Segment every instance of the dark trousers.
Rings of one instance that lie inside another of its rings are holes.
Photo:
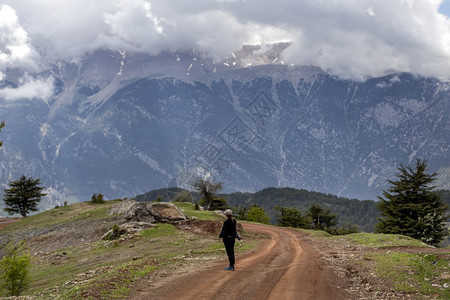
[[[223,241],[228,257],[230,266],[232,266],[234,267],[235,262],[234,247],[235,243],[235,239],[234,237],[232,238],[224,238]]]

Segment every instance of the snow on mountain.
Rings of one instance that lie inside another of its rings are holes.
[[[45,101],[37,99],[9,101],[0,98],[0,117],[7,125],[0,134],[5,144],[0,150],[0,181],[3,185],[23,174],[40,178],[49,195],[42,207],[49,207],[60,203],[88,200],[93,193],[103,193],[107,198],[128,197],[153,189],[170,186],[189,187],[191,178],[201,176],[224,182],[226,191],[254,191],[270,186],[289,186],[365,199],[375,199],[386,186],[386,179],[394,177],[398,163],[410,163],[416,158],[428,159],[432,171],[441,171],[440,188],[450,188],[448,180],[450,131],[449,114],[450,109],[449,84],[408,74],[392,74],[359,82],[338,79],[312,67],[285,66],[276,51],[255,58],[250,55],[255,49],[245,49],[239,53],[233,53],[228,60],[218,63],[196,51],[178,52],[165,52],[153,57],[122,52],[116,53],[105,51],[94,53],[79,64],[61,63],[46,73],[54,77],[54,96]],[[5,73],[0,84],[14,86],[14,73]]]

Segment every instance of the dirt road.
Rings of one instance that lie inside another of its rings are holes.
[[[142,291],[133,295],[128,299],[265,299],[353,299],[346,292],[338,288],[340,279],[319,259],[319,254],[314,251],[312,246],[305,241],[301,232],[292,229],[254,224],[243,224],[245,231],[264,233],[270,236],[258,249],[236,258],[236,271],[224,271],[228,261],[223,261],[192,272],[168,282],[164,286],[151,291]]]
[[[0,228],[4,227],[15,222],[23,218],[21,218],[15,217],[17,218],[6,218],[0,217]]]

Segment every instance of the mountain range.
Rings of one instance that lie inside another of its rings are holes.
[[[247,48],[218,63],[199,51],[167,51],[155,56],[101,51],[92,53],[81,62],[61,63],[35,75],[53,82],[53,95],[49,97],[12,100],[0,98],[0,120],[5,120],[6,126],[0,133],[4,145],[0,149],[0,182],[3,186],[24,174],[41,180],[48,191],[41,208],[53,207],[64,201],[73,202],[88,200],[93,193],[101,193],[108,199],[130,197],[163,187],[178,187],[191,189],[192,180],[200,176],[215,182],[224,181],[224,192],[254,192],[267,187],[292,187],[353,198],[374,200],[387,186],[386,180],[394,178],[399,164],[414,163],[416,158],[427,159],[431,172],[439,172],[437,184],[441,189],[450,189],[450,162],[449,155],[450,133],[450,83],[405,73],[394,73],[360,82],[333,76],[315,67],[286,65],[279,55],[283,44],[257,56],[258,49]],[[20,79],[14,70],[9,70],[0,82],[0,89],[19,87]]]

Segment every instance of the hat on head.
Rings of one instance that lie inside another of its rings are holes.
[[[224,211],[224,214],[227,216],[231,216],[232,214],[232,210],[230,209],[228,209]]]

